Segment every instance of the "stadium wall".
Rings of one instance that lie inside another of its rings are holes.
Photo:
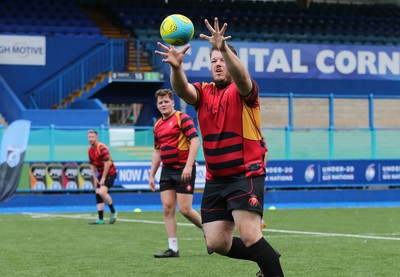
[[[18,97],[13,92],[0,74],[0,93],[1,97],[0,106],[0,110],[2,114],[10,123],[18,119],[25,119],[31,121],[32,126],[49,126],[53,125],[60,126],[108,126],[109,119],[109,115],[108,111],[99,100],[95,99],[85,101],[72,105],[69,109],[57,110],[42,110],[28,109],[23,105]]]
[[[346,208],[355,207],[359,208],[372,207],[400,207],[400,189],[382,190],[341,190],[289,191],[270,191],[264,194],[264,209],[285,209],[308,208]],[[8,201],[4,203],[0,203],[0,213],[41,212],[72,212],[70,211],[82,212],[95,211],[95,202],[93,193],[79,194],[72,193],[64,194],[58,194],[51,193],[47,194],[19,194],[15,195]],[[120,211],[132,211],[137,207],[144,211],[161,211],[162,207],[159,193],[125,193],[111,192],[116,208]],[[200,208],[202,193],[196,192],[193,198],[193,206],[196,210]]]

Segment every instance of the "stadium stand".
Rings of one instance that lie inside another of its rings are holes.
[[[400,42],[398,38],[400,21],[398,17],[399,9],[395,4],[373,4],[319,3],[311,2],[309,7],[306,11],[298,7],[295,1],[251,1],[236,1],[231,4],[221,1],[185,1],[181,0],[169,1],[152,0],[144,2],[126,1],[113,1],[110,5],[110,9],[121,21],[123,26],[131,30],[134,36],[140,39],[151,39],[158,38],[158,32],[159,24],[166,15],[173,13],[182,13],[191,18],[196,27],[195,36],[204,31],[203,20],[212,8],[222,20],[228,20],[234,26],[239,26],[239,31],[232,34],[233,40],[248,41],[286,42],[319,43],[338,43],[388,45],[396,45]]]
[[[397,45],[400,21],[397,17],[400,10],[395,4],[360,4],[311,2],[307,10],[298,7],[295,1],[231,1],[157,0],[137,1],[117,0],[113,1],[103,0],[52,1],[46,0],[33,1],[21,0],[0,0],[0,34],[24,34],[66,37],[103,38],[128,38],[127,47],[127,63],[125,70],[133,72],[155,71],[151,63],[151,52],[142,45],[138,45],[136,41],[159,40],[159,24],[167,14],[182,13],[190,17],[196,26],[196,37],[201,32],[206,32],[203,21],[211,8],[220,14],[215,14],[233,26],[239,26],[238,30],[232,31],[233,40],[242,41],[262,42],[348,44],[354,43],[370,45]],[[86,91],[98,84],[97,79],[103,81],[109,72],[105,69],[100,75],[94,75],[83,88],[68,90],[61,101],[49,105],[50,108],[62,108],[75,101]],[[306,101],[296,100],[295,111],[299,111],[294,124],[298,126],[327,126],[326,116],[317,116],[319,123],[310,124],[310,112],[300,112],[310,106]],[[279,116],[270,115],[280,120],[274,123],[269,116],[264,122],[272,122],[272,126],[282,126],[283,118],[287,118],[287,103],[277,109],[281,111]],[[366,105],[362,99],[359,105],[352,100],[348,110],[352,107],[361,107],[358,114],[365,114]],[[327,101],[316,100],[311,104],[318,107],[323,111],[327,110]],[[380,115],[381,121],[386,126],[397,124],[392,121],[385,123],[390,116]],[[346,121],[349,126],[367,126],[365,118],[362,123]],[[344,118],[356,119],[348,115],[345,111],[340,111]],[[383,106],[377,110],[384,112],[388,110]],[[276,104],[287,102],[277,99]],[[268,104],[276,100],[268,99]]]
[[[95,26],[91,20],[87,18],[78,5],[73,1],[27,1],[21,0],[15,1],[1,0],[0,4],[2,8],[0,11],[0,32],[4,34],[24,34],[35,35],[58,36],[94,37],[96,38],[102,36],[99,28]]]
[[[235,26],[239,26],[239,30],[232,33],[232,39],[242,41],[263,42],[329,43],[333,44],[337,43],[383,45],[399,45],[400,19],[398,19],[400,8],[393,4],[367,4],[327,3],[310,2],[309,8],[305,10],[297,6],[295,1],[251,1],[235,1],[230,4],[223,1],[186,1],[182,0],[114,1],[49,1],[1,0],[0,21],[0,33],[7,34],[22,34],[58,36],[97,37],[104,35],[108,37],[123,37],[129,36],[142,40],[159,39],[159,25],[165,16],[172,13],[181,13],[190,17],[196,26],[195,36],[206,31],[203,22],[211,7],[218,12],[217,16]],[[119,25],[116,31],[113,24]],[[110,19],[114,21],[105,25]]]
[[[123,42],[103,49],[106,54],[109,49],[118,50],[119,60],[128,61],[127,65],[117,68],[134,74],[155,71],[151,61],[151,51],[137,41],[148,41],[154,46],[154,40],[159,40],[159,25],[166,15],[173,13],[182,13],[191,18],[195,25],[195,38],[201,33],[207,33],[203,21],[205,17],[215,16],[235,27],[230,33],[234,41],[327,44],[399,45],[400,41],[398,37],[400,21],[398,17],[400,10],[398,6],[391,4],[370,4],[320,3],[312,2],[307,10],[298,7],[294,1],[282,1],[164,0],[131,1],[125,0],[66,0],[56,1],[0,0],[0,34],[14,34],[43,35],[49,38],[86,39],[102,39],[110,43],[110,38],[121,38]],[[271,159],[287,159],[372,158],[393,159],[398,157],[398,151],[394,150],[393,143],[399,140],[398,129],[400,125],[399,99],[374,99],[375,126],[371,124],[368,94],[358,99],[335,99],[334,112],[334,128],[349,128],[343,132],[336,132],[337,140],[332,143],[337,151],[331,155],[329,148],[330,120],[329,99],[306,96],[294,98],[292,111],[289,107],[289,99],[286,93],[281,97],[261,97],[262,121],[269,143],[274,146]],[[115,87],[104,93],[97,91],[101,85],[107,86],[110,74],[109,61],[92,66],[82,63],[81,59],[92,63],[89,45],[86,52],[75,56],[51,74],[55,84],[43,98],[49,100],[62,82],[66,95],[46,107],[38,106],[42,110],[56,108],[60,112],[80,103],[82,94],[102,98],[100,105],[114,101],[144,101],[145,97],[153,101],[149,96],[160,83],[142,82],[128,87],[127,83],[109,85]],[[86,130],[57,129],[46,125],[43,129],[35,130],[32,135],[36,147],[30,147],[29,160],[85,160]],[[119,161],[146,160],[151,159],[152,140],[151,119],[154,113],[141,111],[146,121],[139,121],[135,130],[135,146],[130,145],[114,147],[115,156]],[[76,69],[70,76],[66,69],[86,67],[100,69],[101,65],[107,65],[100,71],[89,75],[83,86],[72,87],[72,81],[82,79],[83,73]],[[375,127],[388,127],[397,129],[377,132],[379,151],[371,155],[373,147],[369,145]],[[17,93],[36,97],[41,87],[37,86],[32,90]],[[291,146],[291,155],[286,153]],[[136,95],[129,96],[132,90]],[[109,133],[106,127],[103,132]],[[214,14],[209,10],[218,11]]]

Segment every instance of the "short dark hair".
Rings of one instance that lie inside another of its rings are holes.
[[[97,135],[98,135],[97,131],[93,129],[92,129],[88,131],[88,134],[93,133]]]
[[[174,95],[172,91],[173,90],[167,89],[161,89],[157,90],[155,94],[155,98],[166,96],[167,96],[172,100],[174,99]]]
[[[236,56],[237,56],[237,52],[235,48],[230,44],[227,43],[227,45]],[[212,53],[214,51],[218,51],[220,50],[216,47],[214,46],[213,45],[210,51],[210,58]]]

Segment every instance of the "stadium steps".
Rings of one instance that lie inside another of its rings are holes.
[[[82,9],[90,20],[92,20],[96,26],[100,29],[103,36],[110,38],[114,38],[127,39],[131,37],[129,31],[122,28],[120,22],[111,18],[109,10],[99,7],[87,6],[83,6]],[[135,41],[129,42],[128,57],[128,71],[137,72],[152,72],[152,67],[148,61],[149,57],[146,56],[146,52],[141,49],[140,53],[140,57],[139,69],[137,63],[137,57],[138,53]]]
[[[123,29],[118,22],[109,17],[109,12],[101,7],[87,6],[82,6],[82,10],[86,15],[89,19],[93,21],[94,25],[100,29],[103,36],[110,38],[119,38],[121,39],[130,37],[129,31]]]
[[[137,72],[150,72],[152,71],[152,67],[149,62],[147,57],[145,56],[146,52],[143,50],[140,51],[139,64],[139,69],[137,66],[138,53],[135,41],[131,41],[129,42],[128,55],[128,71]]]
[[[103,73],[99,75],[93,79],[88,83],[84,85],[84,90],[78,89],[62,100],[61,106],[57,104],[53,106],[53,109],[59,109],[63,107],[65,108],[68,104],[74,102],[75,100],[80,98],[84,96],[84,92],[85,93],[89,92],[92,88],[96,88],[97,84],[105,81],[105,78],[110,76],[112,74],[110,72],[104,73]]]

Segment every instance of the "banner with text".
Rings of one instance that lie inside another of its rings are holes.
[[[115,162],[118,171],[117,178],[115,182],[115,186],[119,186],[123,187],[127,189],[142,190],[149,190],[149,185],[148,187],[151,166],[151,162]],[[205,180],[206,172],[205,165],[196,165],[196,172],[195,189],[203,189],[205,184]],[[161,169],[159,168],[155,176],[157,189],[159,188],[158,181],[160,177]]]
[[[33,190],[64,190],[93,189],[93,176],[90,168],[90,164],[78,162],[33,162],[29,164],[30,172],[29,170],[30,188]],[[149,181],[151,162],[115,162],[117,169],[117,176],[113,188],[122,188],[134,190],[149,190]],[[205,165],[198,165],[196,168],[196,174],[195,189],[203,189],[205,182]],[[157,172],[156,177],[156,187],[158,188],[158,182],[161,172],[160,168]]]
[[[33,190],[60,190],[93,189],[93,178],[91,169],[89,163],[63,162],[45,163],[41,162],[39,163],[30,163],[30,188]]]
[[[400,51],[398,47],[382,46],[352,45],[297,44],[262,43],[232,42],[236,49],[241,60],[248,69],[250,74],[254,78],[286,78],[309,79],[348,79],[383,80],[400,80]],[[210,47],[209,43],[200,41],[191,41],[191,47],[187,52],[183,65],[188,77],[199,77],[204,78],[210,76]]]
[[[345,186],[349,187],[354,186],[400,186],[400,160],[319,160],[313,161],[310,160],[306,161],[272,161],[268,162],[267,170],[266,183],[266,188],[279,188],[302,187],[306,188],[313,187],[338,187]]]
[[[267,189],[282,188],[314,188],[372,186],[400,186],[400,160],[309,160],[305,161],[268,161],[265,185]],[[30,163],[30,186],[32,190],[64,190],[93,189],[93,179],[89,163],[63,162],[61,163]],[[148,185],[150,174],[151,162],[115,162],[117,169],[117,177],[114,184],[114,188],[137,190],[150,190]],[[195,189],[204,189],[206,169],[204,164],[197,164],[196,169]],[[157,187],[161,169],[160,167],[155,176]]]
[[[0,35],[0,64],[17,65],[46,65],[46,38],[43,36],[26,36],[4,35]]]
[[[266,188],[276,188],[305,187],[303,188],[318,187],[385,186],[400,186],[400,160],[335,160],[333,161],[327,160],[307,161],[272,161],[268,162],[266,180],[265,184]],[[148,185],[151,163],[149,162],[115,162],[118,169],[118,176],[115,185],[130,189],[149,189]],[[205,184],[205,177],[206,171],[204,163],[196,166],[196,189],[203,189]],[[156,175],[156,181],[159,181],[160,171],[159,169]]]

